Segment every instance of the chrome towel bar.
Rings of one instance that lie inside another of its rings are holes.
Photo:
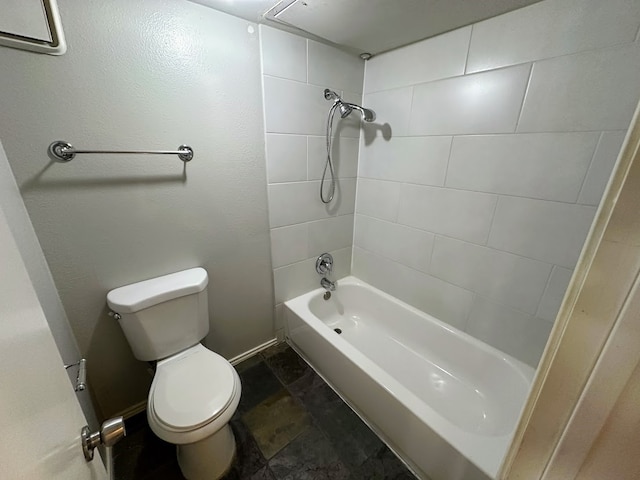
[[[99,150],[77,149],[67,142],[63,141],[54,141],[49,146],[48,150],[51,157],[57,161],[65,163],[74,159],[77,154],[146,154],[169,155],[177,155],[184,162],[192,161],[194,153],[192,147],[185,145],[180,145],[177,150],[159,150],[137,151],[119,151]]]

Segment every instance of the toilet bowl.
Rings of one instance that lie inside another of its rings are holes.
[[[207,291],[208,275],[203,268],[195,268],[114,289],[108,293],[107,300],[125,334],[135,356],[140,360],[157,360],[156,370],[148,397],[147,418],[150,428],[159,438],[176,445],[178,462],[183,476],[189,480],[216,480],[223,476],[230,467],[236,452],[235,438],[228,423],[238,407],[241,393],[241,383],[237,372],[227,360],[199,343],[209,331]]]
[[[156,371],[148,397],[147,410],[147,418],[152,431],[161,439],[177,445],[178,461],[184,476],[189,479],[217,478],[223,475],[231,464],[236,450],[235,440],[228,424],[236,409],[240,398],[241,388],[240,380],[236,370],[222,357],[199,344],[178,354],[158,362]]]

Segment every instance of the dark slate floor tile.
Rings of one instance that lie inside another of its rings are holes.
[[[242,413],[246,412],[267,398],[280,390],[282,386],[278,379],[271,371],[263,361],[251,367],[239,374],[242,382],[242,391],[238,411]]]
[[[183,477],[178,465],[177,461],[166,465],[154,471],[149,472],[149,474],[143,477],[135,477],[135,480],[187,480]],[[116,477],[116,479],[120,480],[120,477]]]
[[[261,362],[263,360],[261,356],[257,354],[235,365],[234,367],[238,372],[240,374],[245,371]]]
[[[349,480],[360,480],[364,479],[371,480],[415,480],[415,477],[397,457],[385,446],[383,446],[357,469],[353,470]]]
[[[284,385],[288,385],[301,378],[310,367],[307,364],[293,349],[287,346],[287,347],[264,358],[267,364]],[[287,345],[286,344],[278,344],[280,345]]]
[[[319,430],[311,428],[292,442],[269,461],[269,467],[275,476],[277,480],[342,480],[349,478],[349,470],[340,460],[337,454],[332,446]]]
[[[177,461],[175,446],[159,439],[149,428],[146,421],[146,413],[129,418],[124,424],[128,434],[114,447],[114,470],[116,478],[120,480],[137,480],[145,477],[148,473],[156,471]]]
[[[248,412],[242,416],[242,420],[249,430],[265,458],[269,459],[298,436],[309,428],[311,420],[307,412],[286,390],[282,389],[281,391],[266,399]]]
[[[237,450],[235,459],[231,471],[225,478],[225,480],[231,480],[237,478],[241,479],[248,478],[266,466],[266,460],[260,451],[253,437],[243,422],[238,420],[230,422],[235,437]]]
[[[351,468],[357,467],[384,445],[379,439],[359,417],[340,398],[327,384],[323,384],[313,389],[306,390],[300,398],[318,426],[332,443],[343,462]]]
[[[299,379],[288,385],[287,388],[291,394],[301,399],[305,393],[323,385],[326,385],[324,381],[312,368],[308,368]]]

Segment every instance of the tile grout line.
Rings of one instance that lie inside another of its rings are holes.
[[[518,130],[525,108],[525,103],[527,99],[532,81],[534,68],[534,63],[531,63],[530,65],[528,78],[523,97],[521,102],[519,114],[514,129],[513,134],[519,133]]]
[[[465,60],[463,72],[463,76],[468,74],[467,67],[468,69],[468,63],[472,41],[474,29],[474,24],[472,24],[468,42],[467,46],[467,50]]]
[[[576,198],[575,204],[579,204],[579,201],[583,192],[589,172],[594,163],[598,150],[602,142],[605,133],[603,130],[600,135],[596,144],[590,160],[589,165],[583,177],[581,185]],[[609,178],[611,177],[612,173],[610,173]]]
[[[541,296],[539,300],[536,308],[536,312],[533,317],[540,318],[538,314],[540,310],[540,307],[549,287],[551,279],[555,270],[557,266],[555,265],[554,264],[550,271]]]

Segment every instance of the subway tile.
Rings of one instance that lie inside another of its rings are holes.
[[[355,55],[343,51],[338,49],[309,39],[308,44],[309,65],[308,63],[308,82],[320,86],[355,92],[362,92],[362,88],[364,76],[364,61]]]
[[[320,287],[320,279],[315,269],[316,258],[310,258],[304,261],[274,269],[274,280],[275,300],[276,304],[281,303],[295,297]],[[338,280],[350,274],[351,260],[351,247],[330,251],[334,259],[332,278]]]
[[[446,281],[531,314],[535,314],[549,277],[552,265],[504,252],[444,237],[436,237],[430,271],[431,274]]]
[[[489,246],[546,262],[570,268],[575,266],[595,214],[595,207],[513,197],[500,197],[488,242]]]
[[[433,234],[394,223],[384,221],[361,215],[357,215],[355,225],[354,244],[363,249],[376,254],[401,263],[417,270],[428,272],[434,238]]]
[[[315,257],[325,252],[352,246],[353,241],[354,221],[354,214],[349,214],[316,221],[308,223],[308,236],[309,256]]]
[[[353,178],[357,176],[358,162],[358,153],[359,143],[358,139],[345,137],[334,137],[332,144],[332,161],[337,178]],[[312,136],[308,136],[308,180],[321,180],[327,158],[326,137]],[[329,175],[329,170],[327,167],[327,178]]]
[[[362,214],[381,219],[395,221],[397,216],[401,185],[400,183],[358,178],[358,187],[356,211]]]
[[[603,132],[592,162],[585,179],[578,199],[578,203],[590,205],[597,205],[599,204],[622,146],[626,132],[622,131],[616,132]]]
[[[423,186],[409,185],[402,185],[398,212],[398,223],[457,238],[480,244],[485,243],[489,232],[492,217],[496,203],[496,196],[482,193]]]
[[[356,179],[339,179],[336,183],[336,193],[335,198],[330,204],[326,205],[321,202],[319,196],[320,182],[316,181],[308,182],[296,182],[268,185],[269,210],[270,224],[271,228],[311,221],[334,216],[350,214],[354,212]]]
[[[536,313],[537,317],[552,322],[555,320],[571,278],[573,271],[556,265],[553,268],[549,281]]]
[[[446,136],[436,136],[434,137],[395,137],[387,141],[382,138],[377,139],[370,145],[363,145],[360,176],[363,177],[414,183],[428,185],[442,186],[444,182],[452,137]]]
[[[616,45],[634,40],[640,21],[640,3],[626,0],[609,0],[605,2],[598,0],[547,0],[474,24],[467,66],[467,73],[480,71]]]
[[[297,182],[293,183],[272,184],[268,186],[269,210],[270,224],[271,228],[300,223],[321,218],[317,216],[318,205],[316,207],[318,193],[316,189],[317,182]]]
[[[263,70],[264,74],[305,82],[307,81],[307,52],[306,39],[283,31],[262,25],[260,25],[261,46]]]
[[[477,295],[472,306],[467,328],[469,334],[526,363],[535,368],[542,354],[552,327],[552,323],[496,303]]]
[[[464,329],[473,297],[471,292],[445,282],[439,279],[380,256],[371,253],[354,246],[353,269],[353,274],[359,278],[409,304],[459,329]]]
[[[273,268],[275,268],[307,259],[309,256],[307,223],[271,229],[271,242],[272,260]]]
[[[530,71],[530,65],[522,65],[504,69],[453,78],[415,86],[411,111],[409,131],[410,135],[441,135],[497,133],[509,133],[515,130]]]
[[[640,45],[632,44],[540,61],[534,64],[530,84],[518,126],[518,132],[626,130],[638,101],[640,93],[640,84],[636,81],[640,74]]]
[[[369,132],[374,138],[379,130],[379,126],[386,124],[391,131],[389,136],[404,136],[408,135],[413,92],[413,86],[380,92],[367,94],[363,98],[364,106],[376,112],[376,121],[372,124],[365,124],[364,127],[365,132]]]
[[[267,174],[269,183],[275,183],[297,181],[302,181],[307,179],[307,141],[305,136],[296,135],[266,134],[266,141]]]
[[[555,134],[527,134],[454,137],[446,182],[447,187],[568,202],[575,202],[579,194],[582,182],[590,163],[599,137],[598,133],[559,133]]]
[[[264,101],[265,125],[267,133],[282,133],[320,135],[325,135],[325,125],[328,109],[328,103],[324,98],[323,89],[320,87],[274,77],[264,76]]]
[[[416,84],[460,75],[464,73],[465,64],[471,33],[471,27],[465,27],[376,56],[367,62],[365,77],[365,92],[372,92]]]

